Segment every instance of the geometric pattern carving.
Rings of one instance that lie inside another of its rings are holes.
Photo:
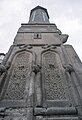
[[[8,86],[5,94],[4,99],[11,100],[19,100],[23,99],[25,94],[24,95],[26,84],[26,82],[29,83],[29,76],[31,68],[31,64],[30,63],[32,59],[31,60],[29,59],[33,56],[28,52],[24,51],[19,53],[14,57],[14,59],[12,63],[12,69],[11,74],[9,80]]]
[[[68,89],[66,84],[64,83],[66,82],[63,76],[62,69],[61,71],[62,67],[61,62],[58,54],[54,52],[50,51],[46,52],[43,54],[43,69],[44,79],[43,77],[44,82],[45,96],[47,100],[58,100],[58,99],[60,100],[67,99],[68,94],[68,90],[66,89]]]

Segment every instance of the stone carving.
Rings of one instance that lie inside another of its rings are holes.
[[[27,108],[2,108],[2,110],[0,110],[0,120],[2,120],[4,119],[1,119],[1,117],[5,119],[4,120],[28,120],[26,119],[25,119],[27,114]],[[11,117],[10,118],[10,116],[11,116]]]
[[[29,45],[24,44],[23,45],[19,45],[19,48],[22,49],[27,49],[25,48],[29,49],[32,49],[32,46],[28,44]]]
[[[32,67],[32,71],[36,74],[41,71],[41,66],[39,65],[33,65]]]
[[[7,70],[10,68],[11,64],[10,60],[5,66]]]
[[[6,71],[6,67],[5,66],[1,64],[0,67],[0,74],[1,76],[3,72],[4,73]]]
[[[56,49],[56,46],[53,44],[49,45],[46,45],[42,46],[43,49],[47,49],[48,48],[52,49]]]
[[[8,72],[7,71],[10,67],[11,63],[9,62],[4,66],[2,63],[0,66],[0,74],[1,76],[4,72]]]
[[[28,82],[29,78],[29,72],[31,68],[29,67],[31,67],[29,62],[30,60],[30,53],[24,52],[20,52],[22,53],[17,54],[14,59],[13,61],[14,63],[13,67],[12,65],[13,69],[11,75],[9,79],[9,81],[7,89],[5,94],[4,99],[19,100],[24,98],[24,92],[26,83],[26,79]]]
[[[61,37],[62,43],[68,42],[67,41],[67,40],[69,36],[70,35],[64,34],[62,34]]]
[[[39,108],[34,108],[34,115],[36,116],[45,115],[43,116],[50,115],[63,115],[61,114],[65,115],[68,114],[72,115],[73,114],[77,114],[77,111],[75,107],[57,107],[45,108],[37,107]]]
[[[72,65],[70,64],[66,65],[63,65],[63,66],[67,73],[68,71],[71,75],[71,72],[75,71],[74,70]]]
[[[67,92],[67,87],[65,85],[63,75],[60,69],[61,69],[61,67],[58,63],[57,65],[57,60],[59,61],[59,56],[58,59],[57,58],[58,55],[54,52],[49,52],[49,51],[45,53],[44,52],[43,59],[43,67],[44,73],[43,71],[44,77],[45,89],[46,99],[48,100],[65,99],[67,98],[67,94],[66,96]]]

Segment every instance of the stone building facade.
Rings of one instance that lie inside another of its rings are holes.
[[[49,22],[49,16],[46,8],[38,6],[31,10],[28,24],[21,24],[21,26],[18,31],[13,43],[10,48],[8,52],[5,56],[1,64],[0,65],[0,120],[82,120],[82,64],[78,56],[75,51],[71,45],[64,44],[67,40],[68,39],[68,35],[64,34],[63,35],[59,29],[58,29],[56,25]]]

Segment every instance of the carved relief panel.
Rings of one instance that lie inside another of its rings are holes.
[[[25,92],[29,89],[29,83],[31,70],[32,60],[32,53],[31,53],[27,51],[20,51],[22,52],[17,52],[14,57],[13,62],[12,60],[10,71],[8,77],[6,79],[6,83],[3,91],[4,91],[2,95],[2,99],[5,100],[21,100],[25,98],[26,96]]]
[[[44,97],[43,98],[44,103],[47,104],[47,101],[49,106],[49,103],[54,105],[54,102],[55,104],[58,100],[59,102],[63,101],[63,103],[66,102],[68,102],[70,98],[70,94],[66,79],[65,78],[64,69],[63,69],[61,61],[59,56],[58,53],[57,53],[53,51],[47,51],[43,53],[42,56],[42,74],[43,94]]]

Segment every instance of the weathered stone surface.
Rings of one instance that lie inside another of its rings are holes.
[[[49,21],[49,16],[47,11],[48,10],[40,6],[39,6],[35,7],[35,8],[31,10],[30,15],[29,23],[35,23],[33,22],[38,23],[48,23]]]
[[[37,115],[35,116],[40,115],[67,115],[71,114],[69,115],[77,114],[77,112],[75,108],[73,107],[53,107],[49,108],[35,108],[34,111],[34,115]]]
[[[8,52],[5,56],[3,60],[0,64],[0,120],[81,120],[82,118],[82,64],[72,46],[68,45],[63,45],[67,40],[68,39],[68,35],[64,34],[63,35],[59,29],[58,29],[56,25],[49,22],[49,16],[47,10],[42,7],[38,6],[31,10],[29,21],[28,24],[22,24],[18,31],[13,43]]]
[[[13,100],[19,100],[24,99],[25,93],[24,95],[26,83],[27,81],[25,80],[28,80],[28,85],[29,83],[29,73],[31,68],[30,63],[30,54],[26,52],[22,52],[17,55],[16,56],[14,59],[14,63],[12,64],[15,64],[11,67],[13,67],[12,70],[13,68],[12,73],[13,74],[11,74],[7,89],[5,94],[4,99]]]
[[[44,73],[43,77],[44,76],[43,80],[46,80],[44,81],[45,87],[44,85],[45,89],[46,99],[49,100],[58,100],[58,99],[60,100],[67,99],[68,95],[68,93],[67,89],[68,89],[66,85],[65,84],[63,74],[61,71],[62,68],[59,56],[58,57],[57,53],[49,51],[43,54],[43,72],[44,70],[43,75]]]
[[[77,117],[53,117],[49,118],[51,117],[47,118],[45,117],[43,118],[42,116],[38,116],[37,115],[36,120],[81,120]]]

